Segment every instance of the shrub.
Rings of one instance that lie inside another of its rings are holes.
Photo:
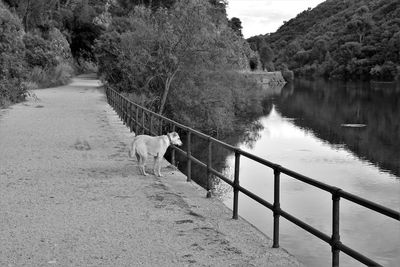
[[[294,72],[290,70],[286,69],[285,69],[281,71],[283,77],[287,82],[295,80],[294,79]]]
[[[32,68],[29,74],[28,79],[31,82],[35,83],[39,86],[43,85],[46,81],[47,77],[47,75],[43,68],[38,66],[36,66]]]
[[[72,66],[73,61],[71,51],[68,42],[62,33],[58,29],[54,28],[48,31],[48,40],[37,34],[28,33],[23,38],[26,48],[26,60],[31,69],[29,77],[29,81],[35,83],[40,87],[46,87],[63,85],[69,82],[74,72]]]
[[[37,66],[33,67],[28,78],[29,82],[36,83],[40,87],[44,88],[45,87],[58,86],[67,84],[71,79],[73,75],[74,71],[72,67],[67,63],[61,63],[53,68],[44,68]]]
[[[77,73],[97,73],[98,71],[98,67],[96,63],[91,60],[83,58],[78,58],[74,60],[74,67]]]
[[[24,33],[21,21],[7,9],[2,5],[0,5],[0,105],[7,103],[19,101],[24,99],[26,95],[26,87],[22,84],[27,73],[26,66],[24,61],[25,51],[25,47],[22,38]]]
[[[71,79],[74,71],[71,65],[66,63],[61,63],[56,66],[53,71],[50,71],[51,78],[50,76],[50,86],[55,86],[64,85],[68,83]]]
[[[371,69],[370,73],[372,77],[372,79],[382,81],[391,81],[395,79],[398,75],[398,69],[397,65],[390,61],[389,61],[387,62],[386,62],[382,65],[377,65]]]
[[[56,52],[52,50],[51,43],[45,40],[40,36],[32,33],[28,33],[22,38],[25,44],[26,50],[26,61],[31,68],[36,67],[34,66],[39,66],[43,68],[51,68],[56,66],[58,62],[57,61],[57,57]]]
[[[56,28],[52,28],[49,32],[50,47],[52,52],[53,52],[56,57],[57,64],[66,63],[72,64],[72,55],[69,43],[68,42],[64,35],[60,32],[60,30]]]

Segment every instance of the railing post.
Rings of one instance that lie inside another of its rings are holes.
[[[339,265],[339,257],[340,249],[337,248],[337,245],[341,243],[340,240],[340,208],[340,197],[338,193],[341,189],[337,188],[332,194],[332,236],[331,240],[332,258],[332,266],[334,267],[338,267]]]
[[[136,127],[135,128],[135,134],[136,136],[139,135],[139,107],[140,106],[136,105],[136,109],[135,120]]]
[[[119,116],[119,96],[117,92],[116,91],[115,103],[116,101],[115,106],[116,109],[115,110],[118,116]]]
[[[118,94],[118,113],[121,119],[121,96],[122,95]]]
[[[153,125],[153,120],[152,122],[153,116],[151,112],[149,115],[149,134],[152,135],[153,135],[152,131]]]
[[[126,120],[126,113],[125,106],[126,102],[125,97],[124,99],[121,95],[122,113],[122,120],[124,125],[127,125]]]
[[[207,183],[206,185],[207,189],[207,193],[206,197],[209,198],[211,198],[211,177],[212,159],[212,144],[211,139],[212,138],[208,137],[208,152],[207,169]]]
[[[116,93],[115,102],[116,102],[115,105],[115,110],[118,116],[119,116],[119,97],[118,93]]]
[[[128,102],[126,98],[124,98],[124,120],[126,125],[129,126],[128,123]]]
[[[113,90],[109,90],[110,98],[112,106],[112,107],[115,111],[115,98],[114,100],[115,96],[114,92]]]
[[[145,111],[146,110],[142,109],[142,118],[141,122],[142,126],[142,134],[146,134],[145,129]]]
[[[162,134],[163,129],[162,131],[163,124],[163,121],[161,116],[160,118],[159,133],[159,135],[163,135]]]
[[[115,90],[113,90],[113,100],[114,108],[116,108],[116,103],[117,99],[116,101],[117,94]]]
[[[118,114],[120,118],[121,120],[122,118],[122,99],[120,94],[118,94]]]
[[[234,192],[233,199],[233,219],[238,219],[238,205],[239,187],[238,189],[239,184],[239,180],[240,162],[240,153],[237,151],[235,151],[235,162],[234,177],[234,181],[233,194]]]
[[[130,132],[133,132],[134,127],[132,126],[134,126],[133,121],[134,121],[133,118],[133,104],[131,101],[129,104],[129,124]]]
[[[273,226],[273,248],[279,248],[279,230],[280,210],[280,172],[278,168],[280,166],[277,166],[274,170],[274,193],[273,214],[274,219]]]
[[[191,180],[191,133],[188,129],[187,138],[187,182],[190,182]]]
[[[172,147],[171,158],[171,162],[173,166],[176,166],[176,160],[175,158],[176,152],[174,148],[175,147]],[[175,123],[172,127],[172,131],[175,132],[176,130],[176,128]]]
[[[130,105],[131,105],[130,101],[126,101],[126,124],[129,129],[130,129],[131,122],[130,121]]]

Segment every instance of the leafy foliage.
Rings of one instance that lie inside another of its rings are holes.
[[[204,130],[215,133],[220,130],[232,129],[239,113],[237,109],[259,110],[259,101],[250,106],[239,105],[240,101],[235,96],[241,94],[243,101],[251,101],[245,92],[251,86],[258,87],[253,83],[247,81],[239,83],[241,88],[232,89],[232,78],[240,79],[240,75],[233,75],[232,70],[245,68],[248,64],[248,59],[252,54],[248,44],[229,27],[226,19],[220,24],[219,16],[223,13],[216,13],[212,5],[204,1],[196,0],[184,0],[176,2],[171,8],[159,8],[154,10],[152,7],[140,6],[135,7],[131,16],[127,18],[121,17],[114,17],[108,31],[101,36],[96,45],[96,53],[99,64],[99,70],[105,82],[121,91],[132,92],[150,108],[159,112],[186,123],[199,122],[195,127],[200,127]],[[206,118],[201,117],[206,113]]]
[[[56,66],[57,62],[55,56],[55,51],[51,47],[49,42],[45,40],[40,36],[29,33],[24,35],[23,39],[26,49],[26,61],[30,67],[39,66],[46,68],[51,68]]]
[[[0,107],[8,102],[12,102],[20,100],[24,98],[26,94],[26,89],[23,83],[25,77],[27,73],[26,65],[24,61],[25,47],[23,41],[24,30],[21,21],[6,8],[5,8],[0,1]]]
[[[241,22],[239,18],[234,17],[232,18],[228,21],[228,24],[233,30],[237,34],[242,37],[243,35],[241,29],[242,31],[242,27]]]
[[[351,79],[370,79],[390,81],[398,78],[400,74],[392,64],[399,66],[400,62],[400,47],[399,43],[400,21],[400,5],[398,0],[376,0],[372,1],[356,0],[351,1],[343,0],[327,0],[313,9],[306,10],[287,22],[274,33],[249,38],[248,40],[253,50],[261,52],[261,45],[265,42],[271,47],[274,53],[274,64],[279,65],[284,63],[299,76],[323,76],[328,78]]]

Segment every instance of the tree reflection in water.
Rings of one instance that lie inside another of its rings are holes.
[[[382,169],[400,177],[400,88],[398,84],[370,83],[345,83],[341,82],[297,80],[293,83],[287,84],[278,88],[265,87],[265,99],[263,100],[264,116],[268,116],[274,106],[284,117],[294,118],[293,123],[297,126],[312,132],[317,137],[329,143],[334,147],[344,147],[353,152],[357,157],[370,162]],[[249,118],[250,123],[246,122],[246,127],[240,126],[238,131],[231,133],[225,133],[225,138],[219,139],[234,146],[243,145],[251,149],[260,137],[260,132],[264,129],[258,118]],[[233,156],[232,152],[220,146],[212,145],[212,168],[224,174],[229,178],[233,180],[233,166],[228,165],[227,158]],[[205,163],[207,162],[208,148],[207,141],[192,135],[192,155]],[[192,179],[203,187],[207,188],[207,170],[192,162]],[[220,186],[225,183],[216,177],[212,177],[212,188],[218,188],[218,195],[224,194],[231,191],[230,186]],[[177,153],[176,160],[178,168],[186,175],[186,157]],[[343,127],[342,124],[364,124],[367,126],[362,128]],[[184,135],[181,140],[187,140]],[[186,151],[186,145],[184,141],[184,147]]]
[[[298,126],[311,131],[319,138],[333,145],[343,145],[358,157],[368,161],[388,172],[400,177],[400,84],[386,83],[358,83],[328,82],[322,80],[314,81],[298,80],[293,84],[284,88],[279,98],[274,101],[279,112],[285,117],[298,118],[293,122]],[[365,124],[367,127],[355,128],[341,126],[345,124]]]
[[[223,133],[224,138],[217,138],[220,140],[233,146],[237,146],[239,144],[244,144],[248,147],[253,147],[257,140],[261,137],[260,132],[264,129],[260,121],[260,117],[254,117],[252,118],[247,118],[245,122],[237,121],[238,126],[236,132]],[[228,165],[226,160],[228,157],[233,155],[233,152],[226,149],[219,145],[213,144],[212,149],[212,168],[223,174],[227,177],[233,180],[233,171],[229,170],[233,167]],[[208,159],[208,141],[193,135],[191,137],[192,141],[191,146],[192,155],[203,162],[206,163]],[[192,179],[197,183],[204,188],[207,188],[207,170],[192,162],[191,168],[192,174]],[[232,191],[229,186],[223,186],[224,182],[212,174],[210,185],[214,192],[213,193],[221,196],[225,194],[225,191]],[[176,152],[176,165],[185,175],[187,172],[187,161],[186,156]],[[272,109],[272,100],[270,97],[269,91],[266,90],[265,97],[263,100],[263,112],[262,116],[268,115]],[[181,133],[181,138],[184,142],[182,149],[186,151],[187,147],[185,133]],[[279,88],[274,87],[270,87],[275,92],[280,92],[284,85],[278,85]],[[167,153],[166,157],[170,160],[170,153]],[[217,192],[213,190],[219,190]]]

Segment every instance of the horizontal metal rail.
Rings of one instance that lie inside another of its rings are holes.
[[[172,146],[172,161],[175,162],[175,150],[187,158],[187,173],[188,181],[191,181],[191,164],[192,162],[203,168],[207,169],[207,179],[210,179],[211,174],[219,178],[232,187],[234,192],[233,201],[233,218],[238,219],[238,193],[241,192],[260,204],[273,211],[274,215],[273,247],[279,247],[279,218],[282,217],[329,244],[332,249],[332,266],[339,266],[339,252],[341,251],[362,263],[369,266],[380,266],[378,263],[341,243],[340,238],[339,220],[340,212],[340,199],[342,198],[383,215],[394,219],[400,222],[400,213],[392,209],[383,206],[347,192],[341,189],[321,182],[303,175],[225,143],[210,136],[165,117],[141,106],[129,100],[111,88],[106,88],[106,93],[108,101],[123,121],[131,130],[135,129],[135,134],[146,133],[153,135],[161,134],[163,125],[170,124],[174,130],[179,129],[183,131],[187,134],[187,152],[177,147]],[[280,174],[283,173],[295,179],[328,192],[332,195],[332,236],[327,235],[285,211],[280,208]],[[240,157],[245,157],[259,163],[272,169],[274,173],[274,203],[270,203],[240,185],[239,179]],[[220,146],[230,151],[235,154],[235,169],[233,181],[223,174],[212,168],[212,145]],[[192,155],[191,146],[192,135],[202,138],[208,142],[208,159],[205,163]],[[159,123],[157,130],[153,118],[158,119]],[[207,181],[208,187],[211,181]]]

